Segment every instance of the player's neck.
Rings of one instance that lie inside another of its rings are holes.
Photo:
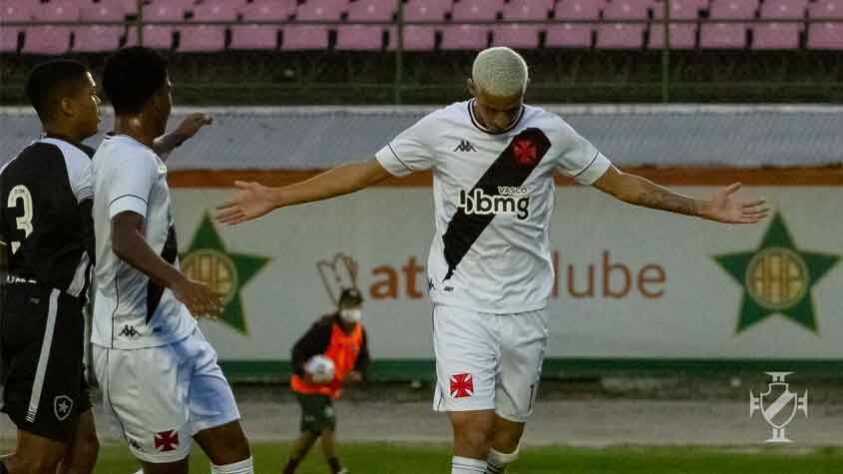
[[[146,126],[140,116],[136,115],[119,115],[116,119],[114,131],[115,134],[120,134],[129,136],[147,147],[152,148],[157,134],[152,129],[152,127]]]
[[[43,126],[44,135],[48,138],[52,138],[64,141],[76,145],[81,144],[82,141],[88,137],[73,130],[67,127],[61,127],[51,124]]]

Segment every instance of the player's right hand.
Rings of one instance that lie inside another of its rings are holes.
[[[214,319],[220,315],[222,304],[220,295],[214,292],[206,284],[184,277],[171,286],[171,290],[176,298],[187,306],[192,316],[197,319],[207,318]]]
[[[275,209],[271,194],[271,188],[254,182],[249,182],[235,181],[235,185],[238,189],[237,195],[217,207],[218,212],[217,217],[219,222],[230,225],[235,225],[250,220],[258,218],[266,214]]]

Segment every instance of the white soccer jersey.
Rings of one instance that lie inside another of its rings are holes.
[[[552,289],[553,272],[549,243],[549,227],[555,199],[553,172],[557,170],[582,184],[590,185],[608,170],[611,162],[557,115],[539,108],[525,105],[516,121],[509,130],[493,134],[480,125],[474,115],[473,100],[454,104],[431,113],[399,135],[375,156],[392,175],[403,176],[412,172],[431,169],[433,173],[436,229],[428,261],[429,288],[432,302],[490,313],[515,313],[545,308]]]
[[[197,325],[187,308],[175,298],[171,291],[151,281],[147,276],[116,256],[112,249],[111,218],[127,210],[144,216],[144,237],[152,249],[166,261],[178,267],[178,252],[170,194],[166,179],[168,170],[162,160],[149,148],[124,134],[105,138],[93,158],[95,181],[94,216],[96,240],[96,290],[92,342],[100,346],[117,349],[132,349],[165,345],[181,340],[190,335]]]

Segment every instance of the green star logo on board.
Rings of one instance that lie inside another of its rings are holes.
[[[736,331],[738,333],[777,313],[812,332],[818,333],[817,321],[811,293],[812,289],[837,263],[839,256],[802,250],[797,248],[781,215],[775,213],[758,249],[750,251],[720,255],[715,257],[716,262],[739,284],[744,288],[739,319]]]
[[[222,296],[223,310],[220,321],[244,335],[248,335],[248,325],[244,316],[240,291],[271,259],[264,257],[227,251],[212,222],[210,216],[206,213],[186,254],[181,257],[181,267],[186,276],[192,279],[204,282]]]

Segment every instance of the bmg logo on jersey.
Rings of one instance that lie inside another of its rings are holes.
[[[482,188],[476,188],[468,192],[464,190],[460,191],[459,207],[467,215],[515,215],[520,221],[528,218],[530,214],[530,198],[527,187],[498,186],[498,194],[487,194]]]

